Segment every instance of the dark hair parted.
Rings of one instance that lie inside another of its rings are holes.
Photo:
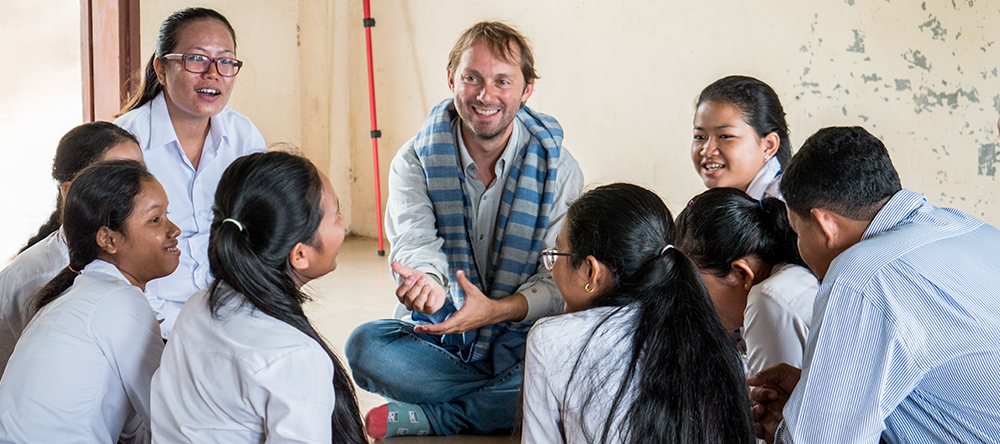
[[[797,249],[797,236],[790,226],[784,202],[778,199],[769,197],[759,201],[750,197],[743,191],[731,188],[714,188],[696,196],[677,217],[679,247],[701,270],[721,278],[730,275],[732,262],[745,257],[752,257],[770,266],[781,264],[793,264],[806,266]]]
[[[77,126],[68,132],[60,139],[53,161],[52,176],[60,185],[71,180],[80,171],[91,164],[99,160],[105,151],[122,142],[131,141],[138,145],[138,141],[133,134],[110,122],[98,121]],[[36,234],[29,239],[27,243],[19,252],[21,253],[59,229],[63,202],[61,192],[57,196],[56,207],[47,221],[41,226]]]
[[[489,49],[492,55],[510,64],[519,64],[526,85],[539,78],[534,68],[533,53],[527,38],[514,28],[504,23],[495,21],[484,21],[476,24],[463,32],[450,52],[448,66],[453,78],[456,73],[462,54],[477,43],[484,42]],[[518,48],[516,54],[512,47]]]
[[[82,170],[75,178],[67,194],[63,210],[63,227],[70,258],[69,265],[58,273],[55,277],[35,294],[33,304],[35,312],[59,297],[73,284],[78,272],[98,257],[103,251],[96,241],[96,235],[103,226],[127,236],[126,221],[133,210],[136,196],[142,192],[143,181],[155,180],[142,164],[133,160],[117,160],[96,163]]]
[[[305,158],[282,152],[254,153],[237,159],[223,173],[216,192],[208,253],[210,270],[217,280],[210,285],[208,304],[214,316],[218,316],[219,309],[236,295],[230,291],[222,291],[222,284],[233,289],[254,308],[299,330],[314,340],[326,351],[334,365],[335,408],[332,417],[333,443],[367,443],[353,384],[340,361],[309,321],[301,307],[309,298],[295,285],[288,257],[297,243],[312,245],[317,238],[317,230],[324,215],[321,203],[323,185],[319,173],[313,164]],[[227,217],[239,221],[240,225],[223,222]]]
[[[618,362],[625,367],[625,375],[617,390],[599,442],[606,443],[611,437],[613,420],[620,409],[626,409],[619,433],[627,443],[754,443],[752,415],[739,353],[718,318],[698,271],[679,249],[673,248],[661,252],[666,245],[674,242],[674,225],[670,212],[659,197],[651,191],[633,184],[617,183],[600,187],[586,193],[572,204],[563,225],[571,251],[570,265],[577,268],[587,256],[593,256],[611,270],[614,287],[596,298],[591,306],[634,307],[637,312],[633,331],[622,340],[631,341],[631,355]],[[591,333],[591,338],[621,309],[612,311]],[[580,366],[579,358],[570,377],[572,383]],[[629,406],[623,406],[634,392],[634,398]]]
[[[164,20],[160,27],[155,50],[142,73],[140,87],[131,95],[121,110],[121,115],[145,104],[157,96],[163,89],[157,77],[154,66],[154,60],[171,53],[175,50],[185,25],[198,20],[216,20],[225,25],[233,38],[235,51],[236,38],[235,30],[226,18],[218,12],[209,8],[193,7],[176,11]]]
[[[885,202],[901,189],[900,179],[882,142],[861,127],[829,127],[821,129],[808,138],[785,170],[780,187],[788,207],[802,217],[808,217],[811,208],[823,208],[850,219],[861,221],[871,221]]]
[[[777,134],[780,140],[776,156],[782,166],[786,166],[791,156],[791,146],[789,138],[789,131],[783,108],[775,91],[767,84],[753,77],[733,75],[725,77],[714,82],[705,88],[697,99],[696,108],[704,102],[709,101],[729,104],[737,108],[741,113],[745,122],[754,129],[758,137],[762,138],[773,132]]]

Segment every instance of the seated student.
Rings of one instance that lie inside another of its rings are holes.
[[[679,247],[698,267],[725,328],[745,342],[749,371],[751,375],[781,362],[800,367],[811,322],[813,305],[819,282],[805,265],[798,252],[796,234],[790,227],[784,203],[776,198],[752,199],[743,192],[732,188],[714,188],[694,198],[677,218]]]
[[[669,210],[655,193],[634,185],[619,183],[600,187],[583,195],[570,206],[555,248],[543,251],[543,258],[565,300],[567,314],[538,321],[528,336],[524,381],[522,443],[641,443],[753,443],[754,438],[742,364],[734,343],[728,339],[695,268],[685,255],[670,245],[674,240],[674,227]]]
[[[301,305],[309,299],[299,287],[336,269],[336,257],[345,235],[337,197],[328,178],[304,158],[280,152],[254,154],[235,160],[221,177],[216,194],[208,255],[214,282],[191,297],[181,310],[152,387],[153,443],[261,443],[265,442],[326,443],[366,443],[353,386],[344,367],[305,316]]]
[[[785,364],[763,371],[751,380],[757,412],[768,440],[786,443],[879,443],[880,437],[887,442],[933,442],[937,443],[1000,442],[1000,297],[1000,230],[964,213],[932,206],[923,195],[902,188],[884,144],[860,127],[824,128],[809,138],[789,164],[782,186],[802,257],[823,283],[816,298],[814,318],[801,371]]]
[[[62,226],[71,262],[31,299],[38,311],[23,332],[0,382],[0,443],[90,443],[149,442],[149,386],[163,347],[157,321],[143,293],[147,281],[170,274],[177,267],[180,253],[177,247],[178,228],[167,219],[167,197],[161,186],[138,161],[124,160],[104,162],[88,167],[76,177],[65,198]]]
[[[64,237],[60,229],[63,202],[74,176],[86,166],[101,160],[128,159],[142,161],[142,155],[135,137],[116,125],[106,122],[93,122],[80,125],[72,129],[63,136],[58,144],[53,162],[52,175],[59,185],[56,208],[49,219],[29,241],[27,245],[11,263],[0,272],[0,371],[1,375],[27,321],[27,301],[32,294],[48,282],[69,263],[69,255]]]
[[[704,89],[698,97],[694,119],[694,136],[691,153],[695,168],[708,188],[729,187],[742,190],[755,199],[766,197],[782,198],[779,188],[783,167],[791,156],[788,126],[785,120],[785,114],[777,95],[771,87],[755,78],[743,76],[729,76],[716,81]]]

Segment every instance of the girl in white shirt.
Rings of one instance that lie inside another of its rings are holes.
[[[103,160],[126,159],[142,161],[142,154],[134,135],[111,123],[99,121],[80,125],[67,132],[60,140],[53,160],[52,177],[57,181],[59,188],[55,210],[49,219],[29,241],[12,263],[0,272],[0,375],[2,375],[16,342],[28,320],[27,313],[27,301],[32,294],[48,282],[69,263],[69,254],[60,227],[63,202],[74,176],[87,165]]]
[[[741,191],[730,188],[715,188],[694,198],[677,218],[679,246],[698,266],[723,324],[736,341],[745,341],[749,373],[753,375],[762,370],[782,362],[801,368],[805,345],[811,323],[813,304],[819,283],[803,262],[798,251],[796,233],[790,228],[784,203],[776,198],[753,199]]]
[[[756,199],[767,197],[781,198],[779,187],[783,167],[791,158],[789,133],[784,111],[776,93],[769,85],[755,78],[743,76],[728,76],[713,83],[702,91],[696,103],[691,154],[696,171],[708,188],[729,187],[740,189]]]
[[[728,339],[695,268],[681,252],[672,247],[674,227],[670,212],[655,193],[632,184],[612,184],[589,191],[571,204],[554,248],[542,252],[543,259],[566,302],[566,314],[538,321],[528,335],[524,377],[522,443],[753,443],[754,439],[751,414],[741,362],[735,345]]]
[[[235,31],[226,18],[214,10],[203,8],[189,8],[173,12],[161,25],[154,52],[144,70],[142,88],[123,109],[123,114],[115,122],[138,137],[149,169],[163,185],[170,200],[170,218],[183,230],[178,242],[183,253],[177,270],[168,277],[150,283],[151,292],[157,297],[149,303],[164,320],[161,329],[166,339],[182,305],[191,295],[211,282],[207,253],[212,216],[211,206],[219,179],[229,164],[238,157],[265,150],[264,138],[249,119],[226,106],[243,62],[236,58]]]
[[[209,256],[214,282],[194,295],[183,307],[152,384],[153,442],[165,443],[366,443],[353,385],[341,363],[301,310],[308,297],[299,290],[302,285],[335,269],[337,253],[345,235],[338,200],[327,177],[304,158],[281,152],[253,154],[234,161],[222,177],[216,195]]]
[[[176,238],[180,231],[166,218],[167,198],[160,184],[137,161],[125,160],[98,163],[80,172],[64,200],[63,227],[70,257],[69,264],[31,299],[37,312],[20,338],[0,383],[0,443],[105,443],[149,441],[149,385],[163,346],[156,320],[143,293],[147,281],[169,274],[177,266],[179,254]]]

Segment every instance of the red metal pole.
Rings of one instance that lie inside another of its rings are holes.
[[[378,256],[384,256],[385,252],[383,245],[383,227],[381,203],[380,180],[378,150],[378,138],[382,135],[377,126],[375,92],[373,69],[372,47],[371,38],[371,28],[375,26],[375,20],[370,17],[370,0],[363,0],[364,18],[364,24],[366,36],[368,78],[371,122],[371,132],[373,156],[375,189],[377,219],[376,223],[378,235]]]

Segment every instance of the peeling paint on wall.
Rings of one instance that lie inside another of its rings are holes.
[[[864,38],[864,34],[858,30],[853,30],[855,40],[853,45],[847,48],[848,52],[865,53]]]
[[[921,50],[912,50],[911,50],[903,54],[903,58],[909,63],[913,66],[921,68],[928,71],[932,69],[931,65],[927,61],[926,56],[922,55]]]
[[[882,80],[883,79],[876,74],[877,73],[873,73],[870,75],[862,75],[862,77],[865,83],[873,82]]]
[[[930,20],[929,20],[918,27],[922,32],[926,28],[932,32],[932,38],[937,40],[944,41],[947,34],[947,29],[942,28],[941,24],[936,17],[931,16]]]
[[[1000,157],[1000,150],[997,143],[980,144],[978,164],[978,174],[981,176],[995,176],[996,170],[996,165]]]
[[[929,108],[937,106],[946,106],[952,109],[958,108],[958,99],[960,96],[965,98],[972,103],[979,103],[978,91],[974,88],[967,92],[960,88],[955,93],[938,93],[922,85],[919,90],[924,93],[920,94],[914,93],[913,98],[916,107],[915,112],[918,114],[923,111],[929,110]]]
[[[906,79],[894,79],[896,87],[896,91],[911,90],[911,84],[910,80]]]

